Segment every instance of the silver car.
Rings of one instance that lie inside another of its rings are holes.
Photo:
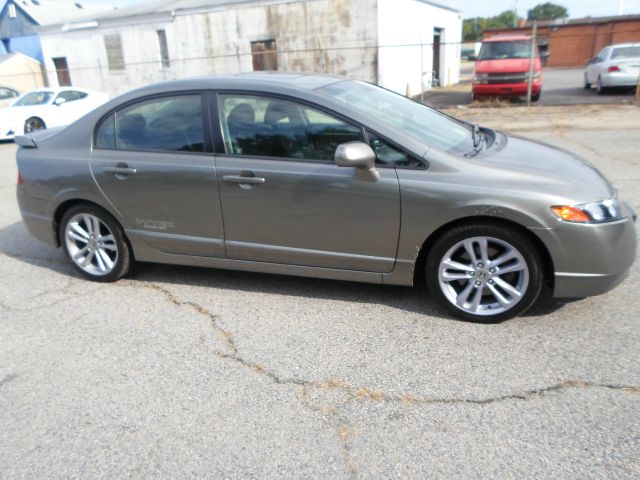
[[[599,94],[604,93],[608,88],[621,87],[633,87],[640,84],[640,43],[626,43],[609,46],[600,51],[598,55],[592,59],[588,61],[584,75],[584,85],[586,89],[590,89],[594,87]]]
[[[605,293],[626,277],[636,252],[635,214],[627,204],[618,200],[615,189],[592,165],[570,152],[456,120],[426,106],[367,83],[328,76],[253,74],[168,82],[139,89],[111,101],[64,129],[50,130],[19,137],[17,196],[24,221],[32,235],[52,245],[61,246],[74,268],[88,279],[105,282],[116,281],[128,273],[134,261],[198,266],[409,286],[423,276],[432,297],[463,319],[497,321],[525,312],[544,292],[559,297],[583,297]]]

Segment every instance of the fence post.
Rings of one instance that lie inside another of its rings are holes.
[[[528,80],[527,97],[527,106],[530,107],[531,103],[533,80],[534,70],[534,64],[536,56],[537,42],[536,43],[537,29],[537,23],[534,19],[533,26],[531,42],[530,61]]]
[[[424,103],[424,45],[421,41],[420,50],[421,57],[420,68],[420,77],[421,103]]]

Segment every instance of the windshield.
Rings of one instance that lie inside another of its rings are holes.
[[[519,59],[530,58],[531,52],[531,42],[524,40],[522,41],[503,41],[487,42],[483,43],[477,60],[513,59]]]
[[[391,125],[421,142],[425,142],[442,150],[452,153],[462,154],[470,152],[474,149],[471,128],[465,124],[428,107],[422,104],[390,91],[361,81],[343,81],[320,88],[318,91],[368,116],[374,117]]]
[[[613,50],[611,58],[614,59],[623,59],[640,58],[640,46],[630,46],[626,47],[620,47]]]
[[[53,95],[53,92],[38,91],[26,94],[21,98],[16,101],[13,106],[29,106],[42,105],[47,104]]]

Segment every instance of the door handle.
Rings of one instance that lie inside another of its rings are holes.
[[[133,175],[138,171],[134,168],[129,168],[127,164],[123,163],[119,163],[114,167],[106,167],[102,170],[106,173],[114,174],[117,176],[122,176]]]
[[[237,175],[227,175],[223,177],[223,181],[233,183],[249,185],[264,184],[266,180],[265,178]]]

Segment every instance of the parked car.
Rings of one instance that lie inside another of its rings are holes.
[[[0,108],[5,107],[11,104],[20,94],[18,91],[10,87],[0,86]]]
[[[587,62],[584,74],[584,83],[585,89],[590,89],[594,87],[598,94],[604,93],[607,89],[617,87],[634,87],[640,83],[640,43],[626,43],[609,46],[601,50],[597,56]]]
[[[531,37],[524,35],[502,35],[483,40],[481,48],[476,60],[474,72],[472,79],[472,94],[474,99],[485,97],[514,97],[527,95],[530,71],[531,45]],[[532,91],[532,101],[536,102],[540,99],[543,82],[541,71],[542,67],[539,53],[536,47],[533,72]]]
[[[111,282],[126,276],[135,260],[409,286],[422,275],[433,297],[463,319],[498,321],[524,312],[548,289],[557,297],[583,297],[604,293],[625,279],[636,253],[635,213],[597,169],[573,153],[460,121],[404,97],[367,83],[326,76],[252,74],[167,82],[133,91],[107,103],[64,130],[39,132],[17,137],[18,201],[24,222],[34,236],[54,246],[61,246],[75,270],[92,281]]]
[[[67,87],[35,90],[24,94],[12,102],[10,106],[0,110],[0,140],[12,139],[14,136],[42,129],[67,125],[108,101],[108,97],[105,93],[82,89]]]

